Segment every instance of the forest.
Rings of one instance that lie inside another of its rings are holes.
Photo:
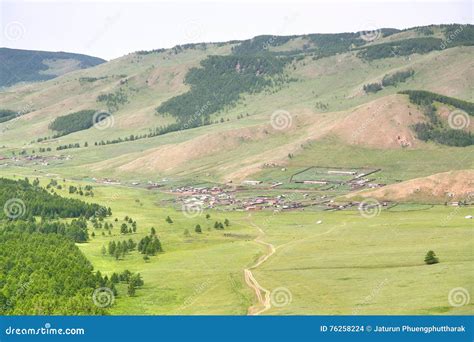
[[[96,204],[90,204],[77,199],[64,198],[56,194],[50,193],[38,185],[32,185],[28,179],[15,181],[10,179],[0,178],[0,203],[12,203],[12,208],[5,207],[0,213],[0,220],[5,219],[9,219],[8,214],[9,210],[17,210],[15,213],[21,212],[21,216],[14,217],[16,219],[21,218],[26,220],[38,216],[45,219],[66,218],[76,218],[83,217],[88,219],[94,216],[105,217],[111,214],[110,209]]]
[[[445,39],[430,37],[413,38],[397,41],[378,44],[365,47],[358,53],[358,56],[369,61],[377,59],[401,56],[407,56],[414,53],[424,54],[436,50],[441,50],[446,48],[450,48],[458,46],[470,46],[474,45],[474,25],[463,25],[456,24],[452,25],[444,25],[444,33]]]
[[[358,54],[359,57],[369,61],[384,58],[403,56],[407,56],[415,53],[424,54],[434,50],[441,50],[442,39],[430,37],[424,37],[420,38],[414,38],[372,45],[363,48]]]
[[[413,126],[413,128],[419,139],[425,141],[434,141],[444,145],[462,147],[474,145],[474,137],[472,133],[461,130],[457,130],[445,128],[426,123],[418,123]]]
[[[107,285],[109,281],[98,273],[94,274],[92,266],[71,239],[56,234],[27,233],[4,231],[0,231],[0,270],[0,315],[20,315],[24,314],[45,315],[85,315],[104,314],[105,310],[95,305],[91,298],[93,292],[95,288]]]
[[[42,81],[54,78],[54,74],[48,74],[44,72],[50,68],[43,62],[46,60],[74,60],[80,62],[80,68],[85,68],[101,64],[106,60],[90,56],[79,54],[63,52],[55,52],[41,51],[0,48],[0,87],[7,87],[19,82],[27,82]]]
[[[422,107],[422,109],[429,122],[425,123],[417,123],[412,127],[419,139],[425,141],[433,141],[444,145],[462,147],[474,145],[474,135],[461,129],[454,129],[447,127],[443,123],[439,118],[437,113],[437,109],[434,103],[437,102],[449,105],[463,110],[470,115],[474,115],[474,104],[470,102],[426,91],[422,91],[407,90],[399,93],[408,95],[410,102]]]
[[[233,54],[238,55],[253,55],[260,54],[264,52],[267,52],[269,47],[273,47],[282,45],[286,43],[297,36],[281,36],[261,35],[248,40],[243,41],[239,44],[233,47],[232,50]]]
[[[95,110],[84,110],[76,112],[63,116],[57,117],[49,126],[50,129],[55,131],[58,133],[54,137],[58,137],[66,135],[75,132],[87,129],[93,126],[95,117],[93,116],[98,112]],[[98,119],[102,120],[106,118],[109,114],[105,113],[101,113]]]
[[[128,96],[123,88],[118,88],[115,92],[111,93],[102,94],[98,96],[96,100],[98,103],[102,103],[106,105],[108,111],[111,112],[115,112],[119,109],[121,105],[125,104],[128,100]]]
[[[33,314],[38,315],[53,315],[57,314],[84,315],[105,314],[106,310],[92,301],[92,293],[96,288],[107,287],[116,292],[113,282],[99,273],[93,273],[93,267],[75,244],[88,242],[88,219],[100,220],[112,214],[110,209],[96,204],[89,204],[76,199],[64,198],[54,193],[52,185],[61,186],[53,179],[48,186],[49,191],[40,187],[39,180],[35,179],[32,183],[26,178],[22,180],[13,180],[0,178],[0,202],[4,206],[0,216],[0,299],[0,314],[7,315]]]
[[[272,76],[283,73],[283,68],[289,60],[268,56],[210,56],[201,63],[201,67],[190,69],[185,78],[185,83],[191,86],[190,91],[181,95],[172,98],[164,102],[157,108],[157,112],[163,115],[172,115],[177,121],[178,127],[185,128],[195,127],[208,124],[210,115],[235,104],[243,93],[256,93],[267,87],[276,85],[279,81]]]
[[[258,36],[252,39],[243,41],[238,45],[232,48],[232,52],[236,55],[247,55],[270,54],[275,56],[296,55],[299,53],[313,53],[315,58],[320,58],[330,56],[339,53],[346,52],[355,47],[358,47],[367,43],[361,37],[361,32],[347,32],[349,33],[329,34],[312,34],[301,36],[308,39],[308,43],[304,45],[302,51],[296,50],[283,52],[281,51],[270,51],[270,47],[275,47],[280,46],[286,43],[290,40],[300,36],[276,36],[266,35]],[[396,29],[381,29],[380,34],[385,37],[400,31]]]
[[[87,222],[83,219],[73,219],[70,223],[48,220],[44,219],[39,222],[33,219],[28,220],[14,220],[10,222],[3,223],[2,230],[12,232],[42,233],[43,234],[55,234],[64,236],[77,243],[82,243],[87,242],[89,238],[87,228]]]
[[[448,47],[459,46],[463,45],[466,46],[474,45],[474,25],[468,25],[452,24],[445,26],[444,33],[446,38],[446,42],[443,46],[444,48]]]
[[[17,112],[10,110],[4,109],[0,109],[0,123],[8,121],[14,118],[17,114]]]

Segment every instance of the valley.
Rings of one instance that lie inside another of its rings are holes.
[[[55,206],[32,213],[26,190],[19,186],[15,198],[25,201],[25,217],[0,217],[0,226],[12,223],[70,223],[75,217],[85,218],[87,239],[73,242],[100,277],[89,280],[79,300],[86,300],[90,288],[114,286],[113,302],[93,314],[130,315],[394,315],[473,314],[473,302],[453,306],[448,298],[451,288],[462,288],[474,294],[473,246],[474,180],[474,30],[472,25],[435,25],[404,30],[381,29],[375,40],[366,41],[359,33],[319,34],[280,37],[262,36],[243,41],[191,44],[165,49],[137,52],[84,69],[75,70],[45,81],[15,84],[0,90],[0,140],[0,178],[33,181],[53,195],[111,209],[105,215],[46,215]],[[423,260],[428,251],[435,251],[440,263],[430,265]],[[156,237],[163,249],[142,247]],[[112,278],[127,270],[131,275],[110,284]],[[18,297],[5,286],[4,297]],[[130,285],[137,274],[144,284]],[[125,248],[117,252],[109,246],[119,244]],[[37,310],[49,313],[46,303]]]

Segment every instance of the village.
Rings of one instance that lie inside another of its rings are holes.
[[[29,155],[25,154],[18,154],[10,157],[0,156],[0,167],[19,166],[36,166],[34,165],[43,166],[49,166],[51,163],[56,165],[61,164],[72,159],[70,155],[46,155],[33,154]]]
[[[276,212],[294,210],[315,210],[320,211],[349,209],[361,205],[356,201],[337,201],[337,198],[350,192],[381,187],[387,185],[376,180],[376,175],[381,169],[322,167],[312,166],[296,172],[290,175],[287,181],[282,180],[266,182],[256,179],[245,179],[239,183],[213,184],[205,186],[173,186],[173,182],[163,178],[158,181],[148,180],[122,181],[118,179],[106,177],[87,177],[83,180],[105,185],[119,185],[145,188],[149,190],[159,190],[173,195],[172,199],[166,201],[179,210],[188,205],[198,206],[203,209],[211,209],[227,211],[258,211],[263,210]],[[70,155],[51,155],[47,156],[19,154],[9,157],[0,156],[0,167],[35,165],[44,167],[61,164],[72,159]],[[263,169],[280,168],[279,165],[264,164]],[[446,205],[459,206],[461,203],[449,201]],[[381,206],[388,206],[388,202],[382,202]]]
[[[302,210],[341,210],[358,206],[360,202],[350,202],[338,203],[335,198],[351,191],[367,188],[375,188],[384,186],[368,176],[380,171],[380,169],[370,170],[349,170],[333,168],[322,168],[312,167],[300,171],[292,175],[287,183],[275,181],[268,183],[259,180],[244,180],[238,185],[230,183],[220,186],[201,187],[187,186],[172,188],[169,192],[177,196],[173,201],[176,207],[191,205],[199,206],[204,209],[209,209],[243,211],[250,211],[269,210],[273,211]],[[387,206],[385,202],[380,205]]]

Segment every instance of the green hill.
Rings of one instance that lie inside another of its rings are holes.
[[[0,48],[0,87],[8,87],[20,82],[34,82],[48,80],[72,71],[87,68],[101,64],[106,61],[99,58],[81,54],[62,52],[53,52]]]
[[[453,131],[425,134],[426,114],[415,119],[410,113],[416,110],[423,114],[424,109],[404,96],[391,97],[403,91],[429,91],[455,100],[441,104],[448,108],[461,110],[474,100],[470,86],[474,34],[471,25],[443,25],[401,30],[382,29],[371,40],[361,39],[363,33],[321,34],[282,37],[262,36],[246,41],[182,45],[166,50],[140,51],[97,66],[61,76],[55,79],[15,89],[15,96],[7,91],[0,93],[5,122],[1,124],[5,148],[0,152],[7,155],[24,150],[27,155],[41,150],[45,157],[63,149],[72,155],[74,162],[64,163],[65,172],[94,176],[130,177],[133,171],[144,177],[152,175],[179,175],[181,179],[194,176],[211,181],[241,180],[262,171],[262,164],[291,165],[288,155],[307,154],[302,147],[309,142],[332,137],[339,138],[339,143],[379,149],[443,149],[443,144],[470,145],[469,127],[464,128],[465,134]],[[392,132],[379,137],[365,128],[363,118],[378,114],[374,106],[396,108],[378,119],[378,125]],[[99,129],[83,115],[79,125],[67,121],[82,113],[94,113],[90,110],[108,112],[112,115],[102,122],[106,129]],[[272,114],[282,110],[290,114],[291,126],[275,129]],[[373,84],[380,85],[375,93],[367,91]],[[358,132],[355,139],[351,137],[350,128]],[[400,121],[397,126],[392,125],[395,117]],[[12,112],[21,113],[15,121]],[[353,111],[359,112],[359,118],[354,117]],[[195,150],[192,156],[185,151]]]

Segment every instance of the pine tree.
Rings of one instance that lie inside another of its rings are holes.
[[[117,284],[115,283],[119,283],[119,278],[118,274],[114,272],[111,277],[110,279],[112,283]]]
[[[200,225],[199,224],[195,226],[195,232],[198,233],[202,233],[202,230]]]
[[[108,251],[109,255],[113,256],[115,255],[116,245],[115,241],[111,241],[109,242]]]
[[[134,296],[136,292],[136,289],[134,284],[132,283],[134,282],[129,282],[127,290],[128,295],[130,296]]]
[[[436,256],[434,251],[430,250],[431,251],[428,251],[426,255],[424,260],[426,264],[430,265],[433,264],[439,263],[439,259]]]
[[[127,234],[128,232],[128,227],[124,222],[121,226],[121,234]]]

